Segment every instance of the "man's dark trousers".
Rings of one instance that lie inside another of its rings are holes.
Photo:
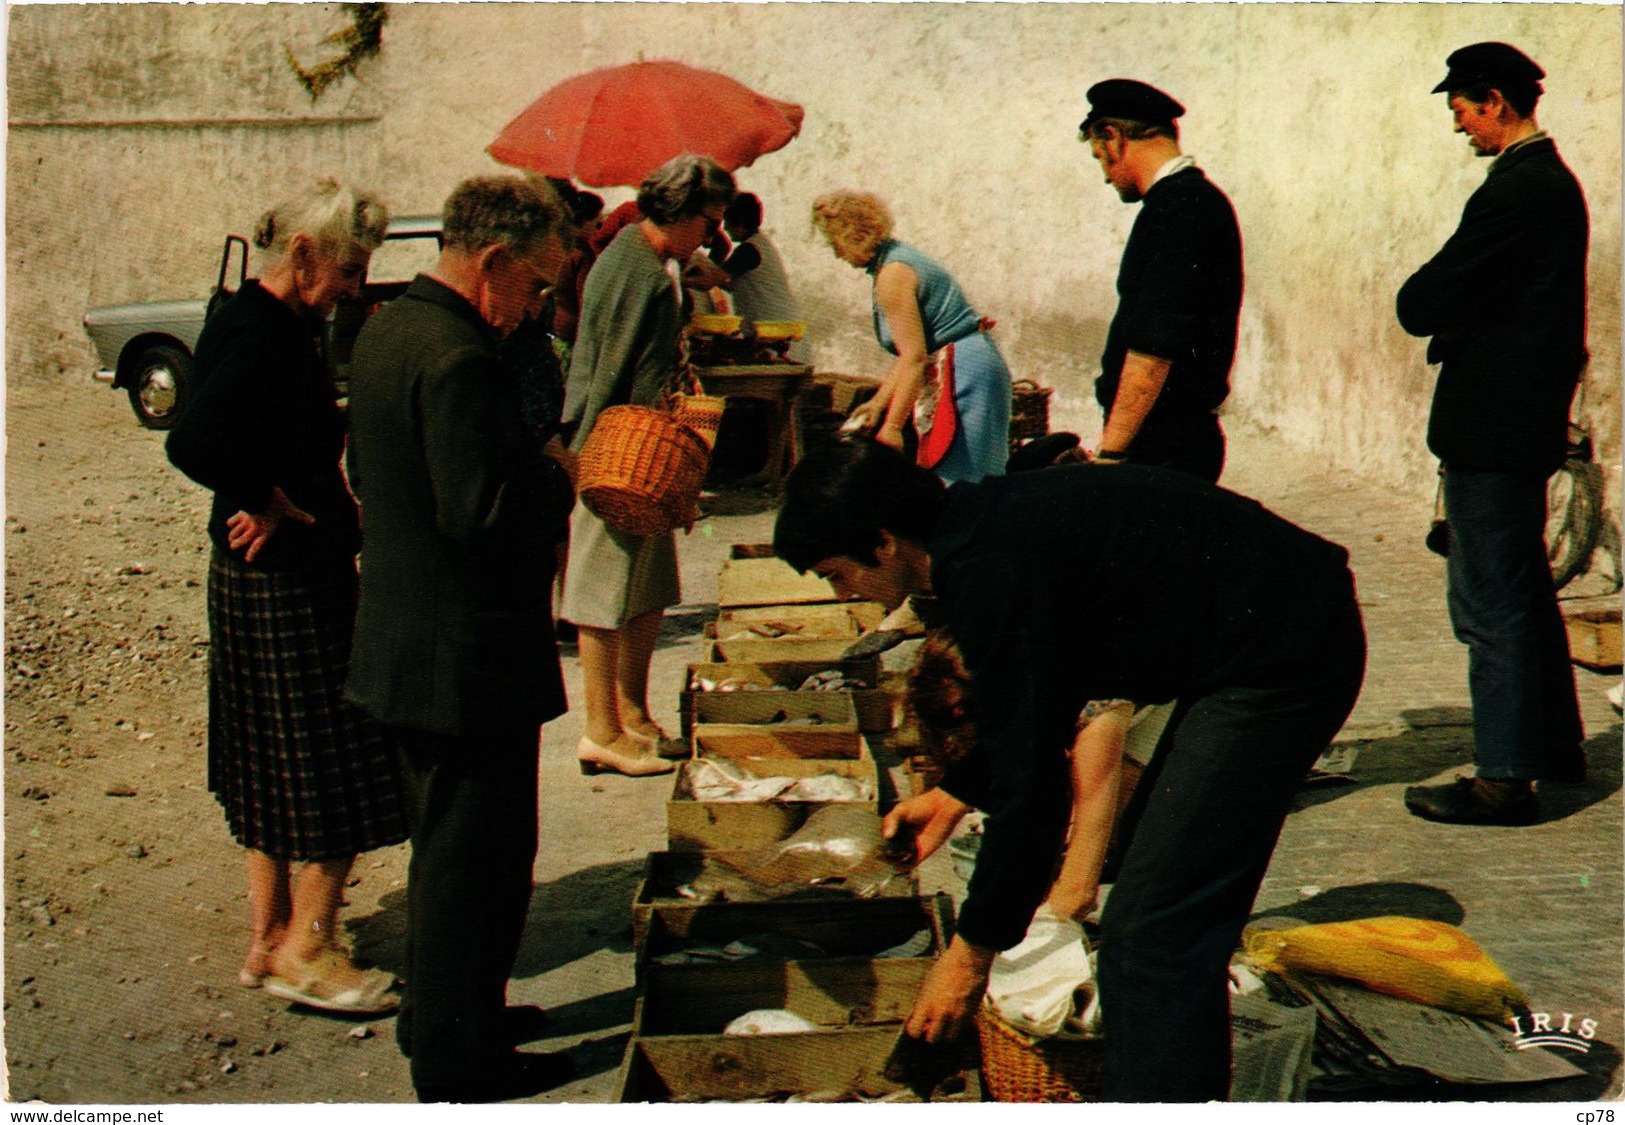
[[[1487,779],[1545,779],[1579,767],[1583,735],[1565,626],[1558,606],[1544,541],[1548,477],[1536,472],[1467,471],[1447,468],[1444,478],[1445,508],[1452,535],[1447,567],[1449,612],[1457,638],[1469,646],[1469,685],[1473,713],[1477,775]]]
[[[458,1099],[490,1078],[487,1069],[512,1053],[502,1028],[508,979],[516,959],[529,905],[538,835],[538,725],[520,723],[504,732],[452,737],[399,727],[385,728],[400,750],[413,819],[407,897],[406,984],[396,1037],[410,1049],[413,1084],[422,1100]]]
[[[1228,964],[1253,905],[1291,802],[1308,770],[1343,725],[1359,693],[1365,662],[1365,636],[1350,578],[1347,589],[1315,622],[1313,606],[1305,611],[1305,648],[1258,665],[1227,669],[1221,683],[1180,704],[1135,797],[1140,807],[1103,915],[1099,965],[1104,1044],[1104,1100],[1120,1102],[1185,1102],[1226,1099],[1231,1077]]]

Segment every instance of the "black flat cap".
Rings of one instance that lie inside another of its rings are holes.
[[[1458,49],[1447,57],[1448,74],[1431,92],[1436,93],[1460,90],[1482,84],[1493,86],[1497,83],[1538,83],[1546,74],[1539,66],[1516,48],[1502,42],[1482,42]]]
[[[1086,93],[1090,106],[1089,114],[1080,125],[1080,131],[1086,130],[1095,121],[1102,118],[1113,118],[1149,124],[1169,124],[1185,113],[1184,107],[1170,96],[1148,84],[1130,79],[1116,78],[1102,81],[1090,87]]]

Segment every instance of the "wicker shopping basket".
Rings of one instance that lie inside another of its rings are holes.
[[[578,492],[584,505],[612,529],[640,536],[660,534],[679,526],[690,526],[697,517],[698,499],[709,461],[720,409],[712,410],[710,402],[699,402],[670,411],[640,406],[614,406],[601,411],[580,454]]]
[[[1011,1027],[985,1004],[978,1010],[977,1023],[982,1055],[982,1075],[985,1088],[995,1101],[1017,1103],[1054,1102],[1100,1102],[1104,1042],[1099,1039],[1034,1039]]]
[[[1025,441],[1045,436],[1049,433],[1049,401],[1054,389],[1040,386],[1031,380],[1024,379],[1013,382],[1009,437],[1013,449]]]

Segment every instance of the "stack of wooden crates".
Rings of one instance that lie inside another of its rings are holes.
[[[882,683],[878,658],[843,661],[844,650],[885,615],[882,606],[838,601],[827,581],[797,572],[774,558],[767,544],[735,545],[719,574],[719,620],[708,630],[703,661],[688,667],[680,704],[681,729],[692,756],[679,764],[667,810],[668,851],[652,853],[632,908],[638,987],[633,1030],[620,1075],[622,1102],[891,1099],[904,1091],[882,1073],[924,977],[952,935],[952,902],[945,894],[922,896],[913,877],[893,877],[865,898],[839,885],[801,890],[783,897],[755,896],[738,872],[740,855],[786,839],[829,802],[730,802],[695,800],[691,776],[698,758],[721,758],[763,777],[808,777],[829,773],[866,781],[869,798],[851,803],[857,816],[877,817],[899,782],[876,761],[873,744],[892,730],[897,699]],[[814,1031],[729,1036],[722,1031],[736,1017],[760,1010],[786,1009],[817,1026]],[[714,950],[742,939],[791,951],[736,960],[674,955],[690,949]],[[935,1090],[937,1099],[977,1100],[980,1089],[974,1058]],[[809,676],[838,671],[847,686],[835,691],[796,690]],[[738,894],[694,897],[694,884],[741,888]],[[907,944],[906,955],[876,956]],[[705,690],[725,682],[740,690]]]

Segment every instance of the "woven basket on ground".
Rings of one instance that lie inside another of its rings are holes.
[[[984,1005],[978,1010],[977,1025],[982,1054],[982,1075],[985,1088],[995,1101],[1018,1103],[1053,1102],[1099,1102],[1101,1097],[1103,1041],[1099,1039],[1033,1039],[1011,1027]]]
[[[1034,381],[1022,379],[1012,383],[1012,400],[1009,435],[1012,446],[1020,442],[1044,436],[1049,432],[1049,401],[1054,389],[1038,386]]]
[[[640,536],[648,536],[691,524],[697,516],[697,501],[710,458],[710,441],[666,411],[636,406],[618,406],[605,409],[598,416],[580,455],[578,493],[584,505],[612,529]]]

